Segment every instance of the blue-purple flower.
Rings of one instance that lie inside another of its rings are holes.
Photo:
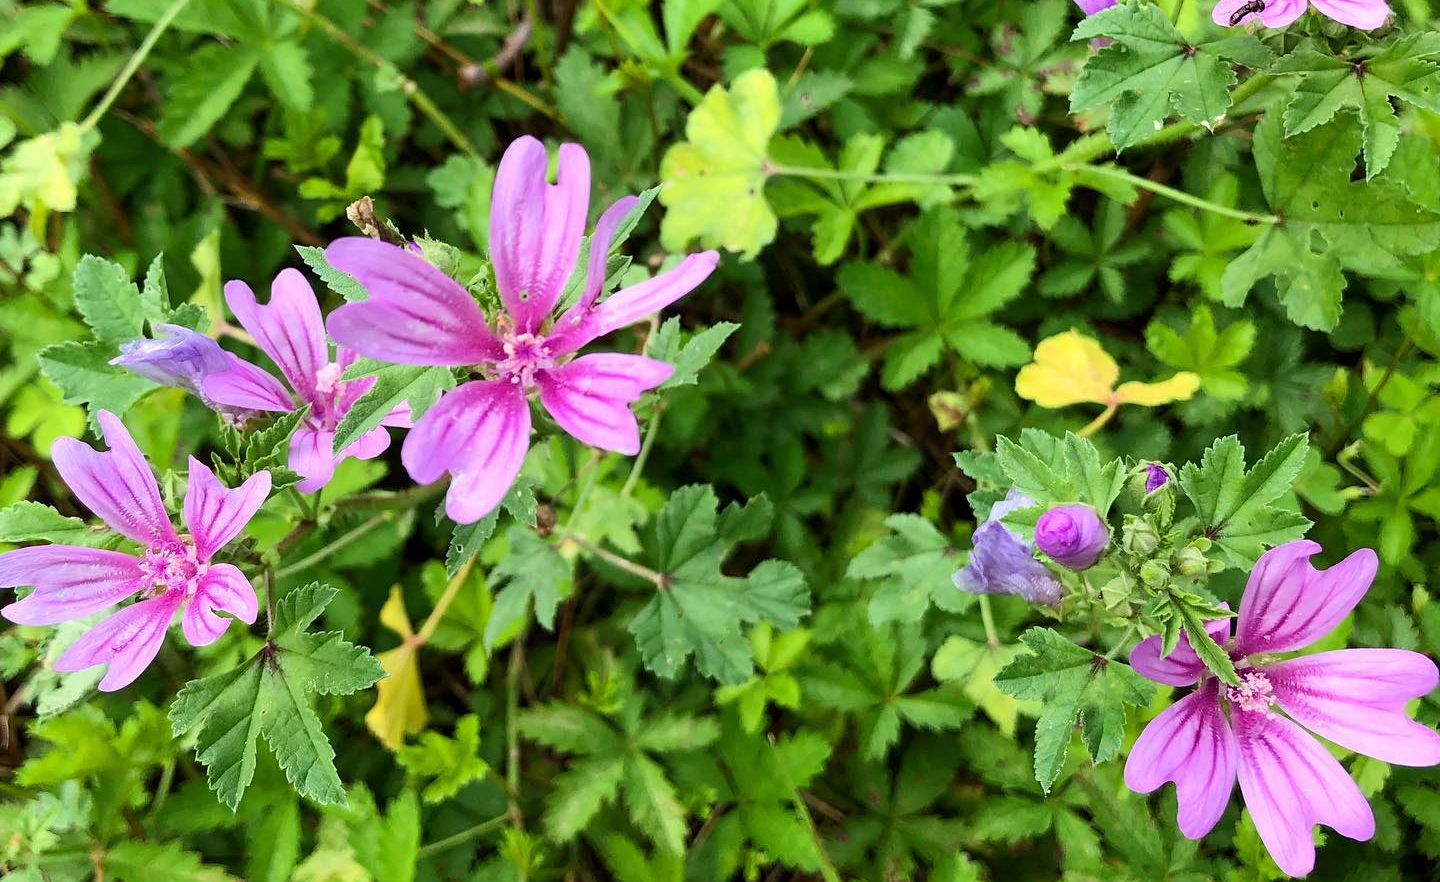
[[[1094,565],[1109,544],[1109,529],[1092,507],[1082,504],[1066,504],[1051,508],[1038,519],[1035,531],[1035,542],[1039,549],[1057,563],[1071,570],[1082,570]]]
[[[1059,606],[1063,597],[1063,586],[1055,575],[1042,563],[1032,558],[1033,547],[1016,536],[999,521],[1006,513],[1034,505],[1034,501],[1012,489],[1003,500],[994,505],[987,520],[973,533],[973,548],[967,565],[953,576],[957,588],[973,594],[1018,594],[1033,603],[1050,606]]]
[[[1170,481],[1170,474],[1164,466],[1157,463],[1148,463],[1145,467],[1146,473],[1145,490],[1147,494],[1155,492]]]

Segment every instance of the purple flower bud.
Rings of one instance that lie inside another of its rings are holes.
[[[1086,16],[1090,16],[1110,7],[1117,5],[1118,0],[1075,0],[1076,5],[1080,7]]]
[[[994,505],[986,522],[977,529],[972,537],[974,546],[967,565],[953,575],[953,581],[960,590],[976,594],[1018,594],[1033,603],[1050,606],[1059,606],[1063,599],[1064,589],[1057,577],[1042,563],[1032,558],[1032,546],[1016,537],[998,520],[1010,511],[1031,506],[1034,501],[1012,489],[1005,499]]]
[[[1150,463],[1145,466],[1146,470],[1146,476],[1145,489],[1147,494],[1154,492],[1167,483],[1170,479],[1169,472],[1161,465],[1157,463]]]
[[[121,345],[121,355],[110,362],[162,385],[179,387],[199,396],[203,379],[211,374],[228,370],[231,364],[228,354],[212,339],[205,335],[181,326],[166,324],[156,328],[163,336],[156,339],[139,338]]]
[[[1055,562],[1072,570],[1085,570],[1097,561],[1109,544],[1109,532],[1105,523],[1091,507],[1081,504],[1069,504],[1052,508],[1043,514],[1037,522],[1035,532],[1036,545]]]

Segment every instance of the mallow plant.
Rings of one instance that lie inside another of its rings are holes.
[[[1423,3],[1374,0],[1039,0],[1022,4],[665,0],[659,3],[505,4],[119,0],[105,5],[25,4],[0,42],[0,59],[28,80],[0,96],[0,269],[0,403],[7,407],[0,447],[0,678],[0,874],[26,880],[345,882],[440,880],[905,880],[1407,878],[1440,858],[1439,608],[1429,588],[1440,509],[1440,282],[1440,41]]]

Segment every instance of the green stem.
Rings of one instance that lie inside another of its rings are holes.
[[[603,548],[584,536],[578,534],[569,537],[568,541],[573,542],[588,553],[632,575],[650,582],[662,590],[669,586],[669,580],[666,575],[634,562],[629,559]]]
[[[820,168],[799,167],[779,165],[767,165],[766,170],[770,176],[784,176],[872,183],[909,183],[927,185],[972,186],[978,181],[978,176],[965,174],[885,173],[869,173]]]
[[[1140,189],[1148,190],[1176,201],[1211,213],[1241,220],[1251,224],[1279,224],[1280,218],[1272,214],[1259,214],[1228,207],[1138,175],[1115,166],[1091,166],[1083,164],[1066,164],[1063,168],[1070,171],[1084,171],[1089,174],[1127,183]]]
[[[570,514],[555,543],[557,547],[562,546],[571,535],[595,485],[599,470],[597,466],[602,456],[601,452],[596,449],[582,470],[585,474],[585,480],[582,485]]]
[[[805,802],[798,789],[792,790],[793,798],[793,803],[806,824],[816,852],[820,860],[820,873],[825,882],[843,882],[825,848],[822,839]]]
[[[1119,656],[1127,647],[1132,637],[1136,634],[1137,628],[1134,623],[1128,624],[1124,633],[1117,643],[1103,656],[1107,660],[1113,660]]]
[[[440,623],[446,611],[470,573],[474,562],[473,554],[465,562],[452,578],[418,633],[415,639],[418,644],[422,645],[426,644]]]
[[[119,73],[101,100],[79,125],[82,130],[92,129],[109,109],[144,61],[160,37],[189,2],[189,0],[175,0],[158,18],[150,31]]]
[[[350,34],[329,19],[297,0],[277,0],[282,4],[317,26],[333,40],[355,56],[381,70],[395,71],[400,77],[401,90],[415,106],[441,130],[454,146],[470,157],[479,157],[479,152],[459,128],[429,97],[414,80],[400,74],[393,64],[354,39]]]
[[[281,569],[275,573],[275,578],[281,578],[302,571],[332,555],[392,518],[390,512],[382,512],[302,559]]]
[[[987,645],[991,648],[1000,648],[1001,642],[994,621],[989,597],[982,594],[979,598],[982,620],[986,636]]]
[[[524,630],[513,643],[506,679],[506,762],[505,779],[509,806],[507,817],[519,829],[523,830],[524,825],[519,803],[521,758],[518,727],[519,691],[519,673],[523,658],[523,648]]]
[[[620,492],[621,498],[628,498],[634,490],[651,452],[663,411],[662,404],[657,402],[639,452],[634,461],[630,472]]]
[[[1107,424],[1117,411],[1118,407],[1118,402],[1111,402],[1104,411],[1088,424],[1076,433],[1080,437],[1084,438],[1092,435]]]
[[[424,858],[444,851],[484,835],[503,826],[509,818],[508,813],[488,820],[440,840],[421,846],[417,853],[417,857]]]
[[[274,633],[276,614],[275,581],[275,575],[272,567],[267,566],[264,571],[264,578],[266,594],[267,629],[267,637],[271,637]]]

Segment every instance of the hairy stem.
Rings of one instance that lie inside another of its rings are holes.
[[[1258,214],[1225,206],[1113,166],[1090,166],[1082,164],[1068,164],[1062,167],[1070,171],[1084,170],[1090,174],[1122,182],[1166,197],[1178,202],[1215,214],[1242,220],[1250,224],[1279,224],[1280,218],[1273,214]]]

